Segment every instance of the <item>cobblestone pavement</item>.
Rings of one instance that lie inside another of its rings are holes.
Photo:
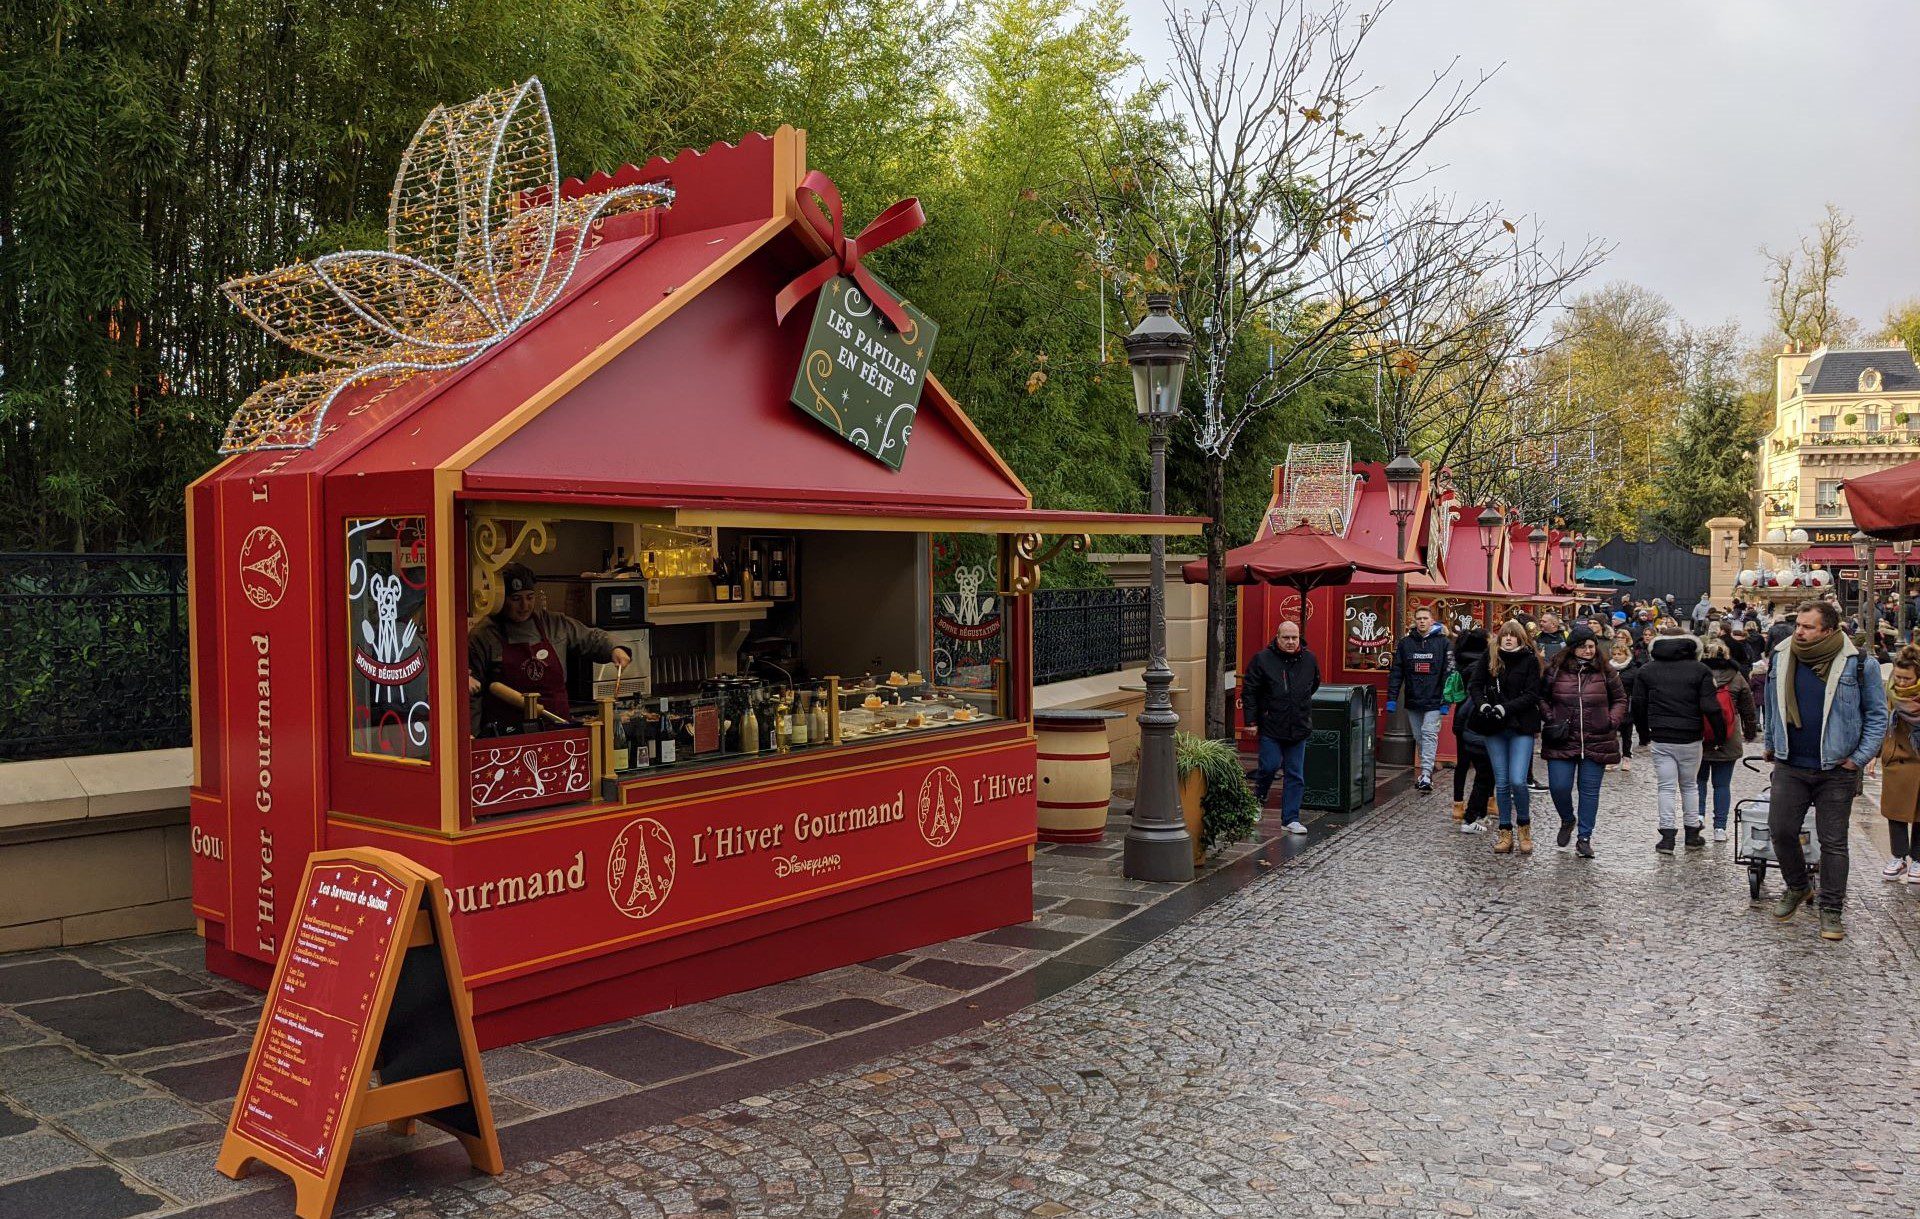
[[[1824,945],[1807,915],[1783,926],[1749,902],[1726,845],[1669,859],[1654,855],[1652,775],[1610,774],[1593,862],[1553,851],[1549,833],[1531,858],[1492,856],[1488,838],[1453,834],[1442,797],[1408,800],[1047,1001],[967,1035],[512,1168],[508,1174],[361,1212],[361,1219],[422,1215],[674,1216],[722,1213],[763,1216],[1337,1215],[1640,1216],[1915,1215],[1920,1196],[1919,1018],[1913,963],[1917,890],[1881,883],[1878,818],[1860,807],[1849,939]]]
[[[236,1183],[211,1170],[261,1008],[258,992],[206,972],[200,942],[189,932],[0,956],[0,1219],[40,1219],[53,1199],[74,1215],[169,1215],[183,1207],[273,1189],[282,1179],[266,1172]],[[984,1020],[982,992],[1025,983],[1025,999],[1080,980],[1096,966],[1060,960],[1096,935],[1184,890],[1182,886],[1128,881],[1119,875],[1121,820],[1102,844],[1040,846],[1034,864],[1034,920],[743,993],[487,1052],[484,1060],[495,1113],[511,1147],[517,1126],[756,1063],[789,1051],[817,1049],[811,1068],[788,1068],[796,1079],[873,1053],[843,1044],[865,1031],[890,1050],[932,1038],[902,1026],[923,1012],[946,1019],[939,1032]],[[375,1127],[358,1135],[351,1158],[354,1181],[382,1157],[407,1156],[451,1139],[436,1130],[401,1139]],[[752,1091],[758,1083],[721,1088],[709,1083],[680,1091],[674,1115]],[[1260,844],[1230,844],[1212,857],[1202,874],[1217,874]],[[993,1004],[997,1011],[1020,1006],[1019,996]]]

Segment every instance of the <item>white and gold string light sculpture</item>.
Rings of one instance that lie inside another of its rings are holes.
[[[417,374],[456,369],[516,332],[558,300],[585,252],[595,223],[608,214],[671,205],[673,190],[656,182],[563,197],[556,144],[544,88],[533,78],[516,87],[490,92],[461,105],[437,107],[427,115],[402,158],[390,200],[386,250],[346,251],[227,281],[221,289],[237,307],[271,336],[330,366],[281,378],[258,388],[230,419],[219,450],[225,454],[312,447],[318,441],[328,410],[344,390],[371,380],[399,381]]]

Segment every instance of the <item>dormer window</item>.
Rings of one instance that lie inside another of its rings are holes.
[[[1876,368],[1868,367],[1859,374],[1858,383],[1858,390],[1862,393],[1877,393],[1881,391],[1882,385],[1881,373]]]

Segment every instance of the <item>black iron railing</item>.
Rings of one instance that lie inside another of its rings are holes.
[[[1145,662],[1148,655],[1148,589],[1138,588],[1096,588],[1042,589],[1033,593],[1035,685],[1115,671]]]
[[[0,553],[0,718],[0,761],[188,745],[191,735],[186,556],[177,554]]]

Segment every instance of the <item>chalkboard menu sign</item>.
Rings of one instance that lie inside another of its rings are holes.
[[[906,331],[895,331],[851,277],[835,275],[822,286],[791,401],[859,449],[897,471],[903,463],[938,326],[907,302],[900,303],[910,322]]]
[[[218,1160],[219,1171],[237,1179],[256,1160],[286,1172],[296,1184],[296,1213],[303,1219],[321,1219],[331,1210],[353,1132],[362,1126],[385,1122],[409,1129],[416,1116],[451,1132],[465,1145],[476,1168],[497,1174],[502,1166],[440,877],[391,852],[357,848],[311,855]]]

